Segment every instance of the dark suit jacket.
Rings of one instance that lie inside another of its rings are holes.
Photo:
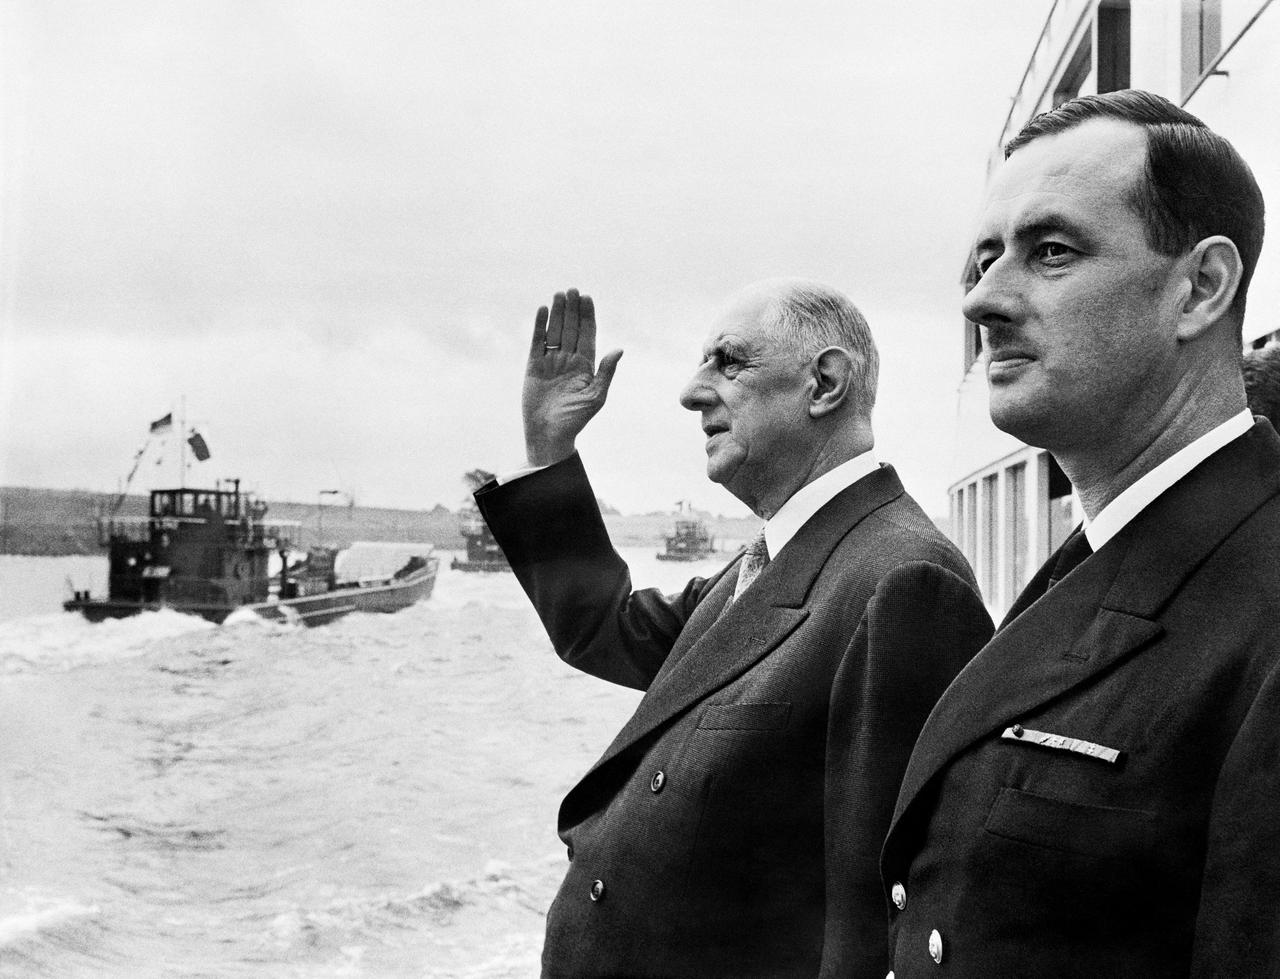
[[[724,610],[736,580],[737,564],[670,597],[651,590],[633,592],[627,567],[613,550],[577,456],[545,470],[477,493],[478,503],[565,662],[604,679],[647,691],[637,711],[560,807],[559,832],[569,851],[569,870],[549,914],[543,962],[545,976],[815,977],[824,959],[830,975],[883,975],[886,959],[877,859],[902,771],[920,726],[941,691],[990,634],[991,625],[966,562],[905,493],[891,468],[882,468],[841,493],[803,526],[736,603]]]
[[[895,881],[905,884],[905,911],[893,910],[890,937],[896,979],[920,976],[1034,977],[1280,976],[1280,439],[1264,420],[1249,432],[1222,449],[1152,503],[1116,536],[1046,594],[1044,568],[1017,604],[1024,607],[957,678],[927,721],[908,768],[883,856],[886,897]],[[1121,751],[1115,763],[1057,746],[1036,746],[1034,731],[1063,736]],[[941,937],[941,971],[927,950],[934,930]]]

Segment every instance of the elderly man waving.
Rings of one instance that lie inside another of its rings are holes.
[[[803,977],[870,974],[887,968],[886,915],[876,864],[904,766],[923,721],[947,684],[989,636],[992,627],[968,565],[906,493],[893,469],[875,461],[871,420],[879,361],[865,319],[843,295],[823,285],[789,281],[758,284],[733,297],[714,326],[680,401],[701,417],[710,475],[765,520],[762,535],[726,568],[671,595],[633,588],[627,567],[612,548],[575,446],[576,436],[604,403],[621,352],[596,360],[593,301],[570,290],[538,312],[523,392],[528,472],[481,489],[476,499],[564,661],[597,677],[646,691],[637,711],[561,805],[559,831],[568,848],[569,869],[548,917],[543,976]]]

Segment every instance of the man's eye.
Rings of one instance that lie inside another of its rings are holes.
[[[1073,253],[1073,249],[1060,242],[1051,241],[1040,244],[1036,250],[1036,257],[1041,260],[1052,262],[1059,262],[1067,258]]]

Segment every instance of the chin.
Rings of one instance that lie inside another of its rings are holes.
[[[1044,434],[1053,416],[1053,411],[1049,406],[1029,403],[1025,400],[1001,396],[993,391],[989,405],[989,412],[991,420],[996,428],[1032,446],[1045,448]]]
[[[733,445],[716,448],[708,457],[706,470],[708,479],[713,482],[727,487],[730,482],[739,471],[743,460],[743,455],[738,452],[726,452],[725,449],[733,449]]]

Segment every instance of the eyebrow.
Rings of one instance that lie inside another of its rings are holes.
[[[1064,234],[1080,239],[1087,239],[1089,236],[1080,224],[1058,213],[1049,213],[1018,225],[1013,232],[1012,239],[1017,243],[1054,234]],[[998,250],[1004,245],[1004,239],[995,235],[988,235],[976,242],[972,252],[976,256],[989,251]]]
[[[721,336],[704,347],[702,353],[703,361],[717,354],[732,354],[740,357],[750,355],[752,347],[740,340],[732,337]]]

